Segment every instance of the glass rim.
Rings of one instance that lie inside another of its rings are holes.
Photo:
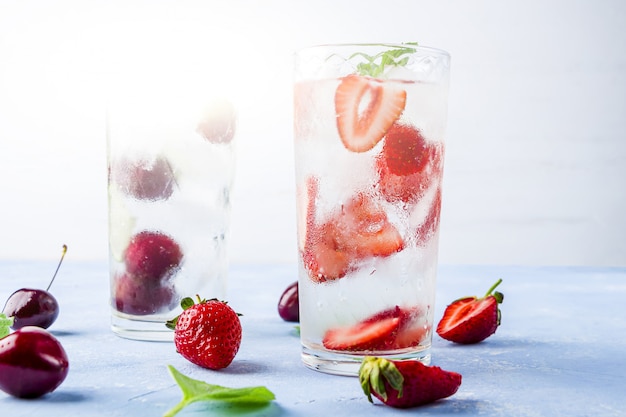
[[[420,44],[415,42],[341,42],[337,43],[327,43],[310,45],[299,48],[294,52],[297,54],[303,52],[317,49],[332,48],[346,48],[350,47],[353,48],[376,47],[399,48],[406,48],[410,47],[416,49],[416,52],[421,51],[448,57],[449,59],[451,57],[450,53],[443,49]]]

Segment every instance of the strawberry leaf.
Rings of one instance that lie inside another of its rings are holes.
[[[415,48],[418,44],[415,42],[404,43],[406,46],[382,52],[373,56],[368,55],[364,53],[358,52],[350,56],[350,59],[359,56],[364,58],[366,62],[362,62],[357,65],[357,73],[364,76],[380,77],[385,71],[388,66],[406,66],[409,59],[406,55],[416,52]]]
[[[186,297],[182,299],[180,304],[183,310],[183,311],[188,309],[192,307],[195,303],[193,299],[190,297]],[[171,330],[175,330],[177,322],[179,318],[179,316],[177,316],[172,319],[167,321],[166,320],[165,326]],[[200,298],[198,295],[198,300],[201,304],[203,302]]]
[[[373,357],[365,357],[363,360],[359,370],[359,378],[362,389],[370,402],[373,402],[371,395],[372,391],[379,395],[385,400],[387,400],[387,395],[384,382],[386,381],[391,387],[398,391],[398,397],[402,397],[402,390],[404,381],[404,377],[393,363],[383,358]]]
[[[13,323],[13,318],[11,317],[7,318],[5,314],[0,314],[0,339],[8,335],[10,332],[9,328]]]
[[[168,369],[171,375],[182,391],[183,395],[183,399],[175,406],[165,413],[163,417],[173,417],[185,407],[193,403],[203,401],[219,401],[233,404],[251,406],[263,406],[275,399],[275,395],[265,387],[261,386],[257,386],[240,388],[230,388],[211,384],[191,378],[179,372],[172,366],[168,364]]]
[[[181,306],[183,310],[186,310],[190,308],[195,304],[194,300],[190,297],[186,297],[181,300]],[[197,296],[200,303],[201,302],[202,302],[199,296]]]

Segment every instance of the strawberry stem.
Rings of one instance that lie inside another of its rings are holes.
[[[498,279],[495,284],[492,285],[485,295],[485,297],[487,297],[492,294],[492,293],[498,286],[502,281],[502,279]]]

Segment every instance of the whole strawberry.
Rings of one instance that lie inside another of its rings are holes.
[[[462,381],[462,376],[458,373],[447,371],[435,366],[428,366],[416,360],[391,360],[375,357],[365,357],[359,371],[359,378],[361,387],[371,403],[373,395],[386,405],[397,408],[408,408],[427,404],[452,395],[457,391]]]
[[[502,293],[493,291],[503,281],[499,279],[488,291],[485,296],[481,298],[473,297],[465,297],[457,300],[446,307],[444,314],[436,329],[437,333],[443,338],[456,343],[465,344],[470,344],[477,343],[484,340],[495,333],[501,321],[501,312],[497,305],[502,303],[504,297]]]
[[[181,303],[184,310],[177,318],[168,322],[167,326],[175,330],[174,342],[178,353],[191,362],[202,367],[215,370],[224,368],[230,365],[239,350],[242,334],[242,329],[238,314],[225,302],[216,299],[204,300],[197,296],[197,304],[190,298],[183,299]]]

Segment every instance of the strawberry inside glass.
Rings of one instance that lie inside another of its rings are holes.
[[[426,362],[430,361],[441,201],[449,60],[448,53],[410,44],[396,45],[336,45],[309,48],[297,53],[294,100],[301,339],[305,364],[312,368],[333,373],[354,374],[363,355],[383,355],[394,358],[416,358]]]

